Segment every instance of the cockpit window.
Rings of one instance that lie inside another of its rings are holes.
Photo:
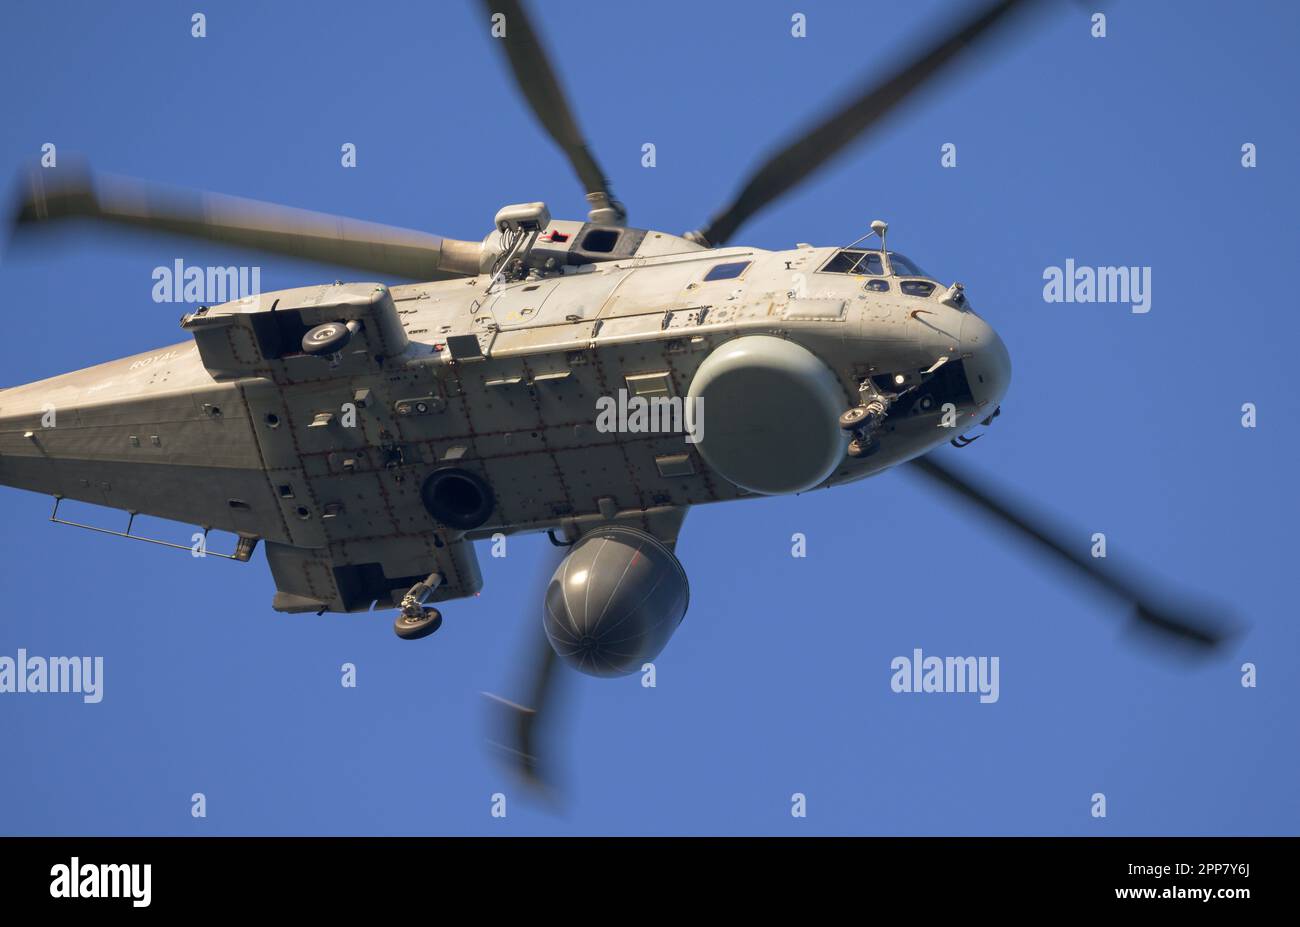
[[[905,295],[920,297],[928,297],[934,292],[936,285],[932,282],[920,280],[904,280],[900,282],[900,290]]]
[[[826,265],[821,268],[822,272],[862,275],[882,275],[884,272],[881,252],[858,249],[842,249],[833,255]]]
[[[890,284],[885,279],[874,279],[867,282],[865,286],[865,290],[876,292],[888,292],[890,289]]]
[[[883,262],[881,256],[878,252],[867,252],[858,263],[854,272],[863,274],[874,275],[880,275],[884,273]]]
[[[892,273],[896,276],[910,276],[934,278],[905,256],[897,252],[890,252],[889,256]]]
[[[712,267],[704,277],[704,281],[712,281],[738,278],[749,265],[749,261],[722,263]]]
[[[821,272],[873,276],[880,276],[885,274],[882,251],[853,248],[837,250],[821,269]],[[889,252],[890,271],[894,276],[934,278],[905,256],[897,252]]]

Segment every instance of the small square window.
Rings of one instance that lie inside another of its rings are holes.
[[[747,261],[735,262],[718,264],[711,268],[704,278],[705,282],[738,278],[751,263]]]

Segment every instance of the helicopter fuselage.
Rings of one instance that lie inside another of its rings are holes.
[[[332,284],[265,293],[191,313],[182,321],[192,340],[0,392],[0,481],[9,486],[261,539],[277,583],[276,609],[287,611],[355,611],[389,605],[414,578],[441,573],[433,601],[474,594],[481,586],[472,540],[549,529],[571,537],[610,521],[632,524],[672,542],[687,507],[761,494],[716,465],[721,459],[795,460],[810,441],[789,439],[801,424],[819,441],[849,440],[837,421],[783,421],[781,399],[804,384],[778,376],[735,399],[702,408],[701,442],[680,430],[600,427],[598,402],[616,397],[623,405],[688,399],[702,363],[726,344],[791,342],[823,364],[847,411],[872,396],[894,397],[861,458],[836,451],[831,470],[797,491],[853,482],[924,453],[995,413],[1010,374],[1005,349],[956,287],[847,264],[843,249],[804,247],[778,252],[738,247],[708,250],[666,233],[638,231],[631,250],[573,263],[546,256],[547,236],[595,242],[581,223],[552,223],[514,279],[500,273],[412,285]],[[325,321],[356,321],[357,336],[332,356],[312,356],[298,347],[303,331]],[[430,504],[429,475],[442,470],[460,475],[439,504]]]

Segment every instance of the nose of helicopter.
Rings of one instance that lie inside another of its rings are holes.
[[[1009,354],[1002,340],[988,323],[972,312],[967,312],[964,316],[959,334],[962,350],[966,357],[966,371],[972,394],[976,402],[991,412],[996,409],[1006,392],[1011,378],[1011,364]]]

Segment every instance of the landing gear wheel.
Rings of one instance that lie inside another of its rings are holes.
[[[351,339],[352,333],[344,322],[328,322],[313,328],[304,335],[302,341],[302,348],[304,353],[312,355],[327,355],[336,353],[342,350]]]
[[[846,431],[853,431],[860,427],[868,417],[869,411],[865,406],[857,406],[847,410],[840,415],[838,421],[840,428]]]
[[[847,452],[850,457],[857,458],[864,458],[875,452],[879,446],[873,439],[856,437],[848,445]]]
[[[416,640],[430,635],[439,629],[442,623],[442,614],[435,608],[427,607],[422,609],[419,615],[400,614],[394,623],[394,630],[397,636],[405,640]]]

